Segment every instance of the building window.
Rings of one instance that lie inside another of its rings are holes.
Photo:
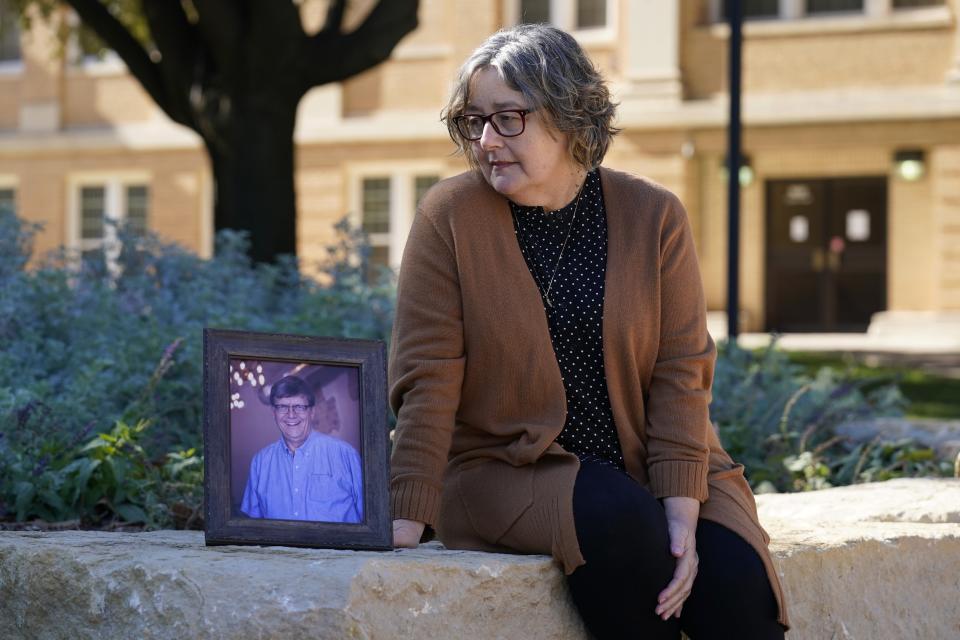
[[[363,180],[362,189],[363,193],[362,212],[362,227],[365,233],[370,234],[389,233],[390,227],[389,223],[390,195],[390,178],[367,178]]]
[[[16,205],[15,190],[12,188],[6,187],[4,188],[0,188],[0,212],[8,212],[17,214]]]
[[[891,10],[944,6],[944,0],[889,0],[869,4],[863,0],[743,0],[742,4],[744,19],[774,19],[778,18],[793,19],[801,19],[807,16],[828,16],[832,14],[856,14],[880,17],[891,14]],[[729,20],[730,3],[724,0],[710,0],[710,15],[717,20]]]
[[[86,253],[100,248],[105,238],[105,221],[107,216],[106,207],[106,187],[99,187],[81,187],[80,192],[80,215],[81,231],[80,235],[81,249]]]
[[[940,6],[944,4],[944,0],[893,0],[892,6],[895,9],[914,8],[936,6]]]
[[[420,201],[429,189],[441,179],[436,175],[426,175],[424,176],[418,176],[415,178],[414,195],[414,208],[418,207]]]
[[[361,225],[364,232],[367,236],[370,247],[366,277],[369,282],[375,280],[382,267],[388,267],[390,263],[390,219],[391,179],[387,177],[373,177],[362,179],[362,216]]]
[[[20,36],[19,20],[16,13],[8,3],[3,3],[0,7],[0,63],[7,62],[19,62],[21,59]]]
[[[869,3],[864,0],[743,0],[743,17],[747,19],[767,18],[800,19],[810,16],[818,17],[836,15],[841,16],[845,14],[862,15],[874,18],[883,18],[890,15],[895,11],[944,6],[944,0],[883,0]],[[709,0],[710,19],[720,21],[729,20],[730,4],[727,0]]]
[[[577,5],[577,20],[576,25],[577,29],[600,28],[605,27],[607,23],[606,12],[607,8],[607,4],[606,0],[578,0]]]
[[[862,13],[864,9],[864,0],[808,0],[806,9],[808,14],[813,14],[851,12],[857,12]]]
[[[521,0],[520,7],[520,22],[525,23],[546,23],[550,22],[550,0]]]
[[[126,187],[126,215],[125,219],[127,231],[133,234],[142,236],[146,233],[147,229],[148,197],[148,188],[143,185],[131,185]]]
[[[604,29],[608,27],[610,22],[610,9],[608,5],[612,4],[613,0],[508,0],[508,7],[512,6],[519,23],[550,23],[566,31]]]
[[[359,211],[355,219],[366,235],[369,248],[366,278],[374,281],[382,271],[381,267],[398,268],[404,245],[419,202],[429,189],[440,180],[440,171],[432,166],[415,165],[406,167],[401,164],[395,167],[382,165],[378,167],[362,168],[355,182],[354,211]]]
[[[94,255],[105,249],[109,259],[115,259],[117,247],[118,231],[122,228],[135,235],[143,235],[148,227],[149,195],[149,187],[139,183],[124,183],[120,181],[82,184],[77,190],[79,223],[78,246],[84,256]]]

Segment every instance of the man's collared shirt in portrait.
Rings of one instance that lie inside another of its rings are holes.
[[[283,519],[351,523],[363,521],[363,490],[360,459],[355,449],[347,442],[313,431],[303,444],[291,454],[282,438],[259,451],[253,458],[240,509],[248,516],[254,518]]]

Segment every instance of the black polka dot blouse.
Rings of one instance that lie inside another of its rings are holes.
[[[517,240],[531,274],[541,292],[552,342],[565,388],[568,409],[565,424],[556,440],[564,449],[577,455],[581,461],[605,462],[622,470],[624,465],[615,427],[604,371],[602,328],[607,252],[607,226],[599,172],[593,169],[587,176],[578,204],[576,199],[557,211],[545,212],[543,208],[510,204]]]

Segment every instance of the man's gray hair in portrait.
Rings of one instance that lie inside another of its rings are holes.
[[[471,143],[458,134],[453,118],[463,114],[469,101],[469,84],[475,72],[486,67],[494,68],[508,86],[524,95],[530,111],[542,111],[552,127],[569,136],[569,152],[574,161],[588,170],[598,167],[607,152],[613,136],[620,131],[613,125],[616,109],[602,75],[572,36],[554,27],[543,24],[523,24],[496,33],[475,50],[459,70],[448,103],[441,114],[449,133],[474,170],[479,168],[471,150]]]
[[[308,402],[308,406],[314,406],[316,401],[314,392],[306,382],[299,377],[290,375],[283,377],[271,387],[270,396],[270,404],[275,406],[276,400],[291,397],[302,396],[306,398]]]

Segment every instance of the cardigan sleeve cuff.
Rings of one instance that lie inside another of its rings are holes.
[[[419,480],[411,479],[395,480],[391,487],[391,510],[393,519],[406,519],[425,523],[431,526],[435,525],[438,517],[440,505],[440,492],[438,488]]]
[[[707,478],[708,466],[704,463],[685,461],[665,461],[653,464],[649,468],[649,474],[651,490],[655,498],[674,497],[692,497],[703,503],[708,499],[708,491]]]

